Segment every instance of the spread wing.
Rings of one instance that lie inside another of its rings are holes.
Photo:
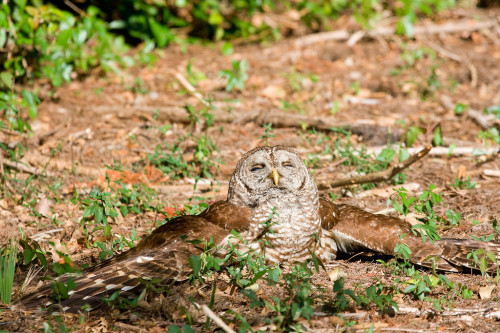
[[[242,231],[249,226],[251,215],[251,210],[233,205],[223,201],[219,201],[197,216],[180,216],[159,227],[143,240],[134,248],[104,261],[99,264],[84,271],[78,276],[63,275],[57,281],[67,282],[71,277],[77,286],[69,291],[69,297],[54,304],[54,293],[50,285],[45,286],[24,297],[12,307],[25,310],[36,309],[40,307],[58,306],[61,311],[74,312],[80,310],[85,304],[87,310],[93,309],[102,304],[103,297],[109,297],[118,291],[122,297],[138,295],[144,287],[144,281],[155,280],[164,285],[186,280],[192,270],[188,261],[190,256],[200,254],[204,249],[204,244],[190,241],[203,240],[209,241],[212,236],[215,244],[219,244],[229,234],[231,229]]]
[[[367,250],[388,255],[395,255],[395,248],[397,244],[405,244],[411,250],[410,261],[416,264],[428,267],[434,267],[441,270],[450,271],[461,271],[466,268],[478,269],[478,263],[474,261],[471,253],[479,249],[484,249],[478,256],[479,261],[483,256],[487,266],[487,270],[492,272],[496,270],[498,261],[500,257],[500,244],[462,239],[444,238],[433,243],[430,241],[424,242],[420,236],[413,234],[410,224],[397,218],[369,213],[359,208],[348,205],[336,205],[329,200],[323,198],[320,202],[320,213],[323,221],[323,228],[327,229],[337,245],[339,251],[349,254],[354,254],[362,250]],[[406,235],[403,239],[399,238],[402,235]]]

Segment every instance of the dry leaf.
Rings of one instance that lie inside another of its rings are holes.
[[[464,165],[460,165],[457,170],[457,178],[461,180],[463,180],[467,178],[467,167]]]
[[[479,292],[480,298],[483,299],[487,299],[491,298],[492,291],[494,290],[495,286],[496,285],[490,285],[488,286],[480,287]]]
[[[329,272],[328,275],[331,281],[333,282],[337,280],[342,277],[346,276],[346,273],[340,268],[335,268],[335,269]]]

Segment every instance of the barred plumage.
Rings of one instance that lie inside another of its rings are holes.
[[[410,225],[396,218],[371,214],[353,206],[337,205],[325,198],[320,198],[314,179],[296,151],[288,146],[258,147],[245,154],[238,163],[230,182],[227,201],[219,201],[197,216],[180,216],[155,230],[135,247],[83,272],[80,276],[73,276],[76,287],[70,291],[70,297],[57,303],[60,310],[74,312],[80,310],[87,303],[87,310],[100,306],[103,297],[111,295],[117,291],[124,295],[137,295],[144,286],[141,280],[158,279],[167,284],[186,280],[191,270],[188,260],[190,256],[202,253],[203,245],[192,240],[211,240],[223,248],[230,240],[230,230],[235,229],[248,241],[248,247],[261,251],[270,262],[282,263],[306,260],[313,251],[320,260],[334,260],[338,252],[353,254],[361,249],[394,256],[394,246],[402,242],[411,249],[411,261],[418,264],[443,270],[454,271],[475,267],[468,255],[472,251],[482,247],[500,259],[500,245],[493,243],[456,239],[443,239],[434,243],[423,241],[412,233]],[[13,307],[25,309],[51,306],[51,286],[46,286],[18,301]],[[495,262],[488,260],[488,271],[496,270]],[[59,280],[66,281],[71,276],[62,276]],[[406,234],[404,240],[399,239],[401,234]],[[222,248],[220,255],[225,254]]]

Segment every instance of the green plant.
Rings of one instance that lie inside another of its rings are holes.
[[[460,178],[456,177],[454,183],[451,184],[451,186],[456,187],[462,189],[471,189],[475,188],[476,184],[475,182],[471,181],[470,177],[466,177],[468,178],[465,180],[461,180]]]
[[[358,148],[353,145],[349,139],[350,133],[347,136],[345,144],[339,137],[335,142],[335,147],[334,156],[339,159],[343,160],[342,165],[350,166],[354,166],[356,171],[361,174],[367,174],[377,172],[387,168],[396,155],[396,151],[392,148],[385,148],[376,156],[372,156],[366,152],[366,148],[364,147]],[[404,175],[399,174],[393,179],[397,183],[404,182]],[[374,183],[367,183],[360,186],[361,188],[366,190],[374,187]],[[400,150],[400,159],[407,157],[407,152],[404,150]]]
[[[2,249],[0,249],[0,300],[5,304],[10,303],[12,291],[15,269],[17,261],[17,255],[18,251],[17,244],[11,241],[9,244]]]
[[[264,132],[264,134],[258,138],[260,139],[258,140],[263,140],[265,145],[269,145],[269,144],[268,140],[275,137],[275,136],[276,135],[272,134],[274,130],[272,126],[274,124],[270,123],[266,123],[268,124],[263,124]]]
[[[496,144],[500,144],[500,133],[498,129],[494,127],[491,128],[485,131],[480,131],[479,135],[478,133],[478,138],[485,141],[491,141],[495,143]]]
[[[226,91],[231,92],[234,88],[238,88],[239,90],[243,90],[245,82],[248,78],[247,72],[249,68],[248,62],[244,59],[240,61],[234,60],[232,62],[232,69],[225,69],[219,72],[219,76],[223,78],[227,79]]]
[[[413,0],[399,0],[401,6],[396,6],[396,14],[399,18],[396,28],[396,32],[400,34],[404,34],[410,37],[414,37],[414,32],[413,27],[417,20],[418,14],[421,13],[425,15],[430,16],[438,12],[456,5],[456,0],[421,0],[417,1]]]
[[[412,208],[415,212],[425,214],[425,219],[420,219],[423,223],[416,224],[412,226],[412,231],[416,234],[419,232],[424,243],[428,237],[431,241],[440,239],[440,238],[437,232],[437,226],[438,222],[443,222],[442,218],[438,216],[434,209],[434,206],[442,201],[442,196],[432,191],[436,188],[435,185],[431,184],[428,190],[425,191],[417,197],[409,197],[406,189],[403,186],[396,191],[398,199],[394,200],[391,197],[388,201],[388,205],[392,204],[396,211],[401,212],[405,217]]]

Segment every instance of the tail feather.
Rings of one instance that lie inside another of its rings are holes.
[[[445,238],[433,242],[422,242],[420,238],[412,238],[403,241],[411,249],[410,261],[417,264],[428,267],[433,267],[440,270],[459,272],[463,271],[464,269],[481,270],[481,265],[485,264],[484,268],[486,272],[492,273],[496,273],[500,260],[500,244],[465,239]]]
[[[76,285],[69,293],[69,297],[58,302],[54,301],[54,292],[51,285],[47,285],[24,297],[12,305],[11,309],[32,310],[50,307],[57,311],[70,312],[77,312],[83,308],[88,311],[99,307],[103,302],[103,298],[111,296],[118,291],[122,297],[136,295],[145,287],[140,279],[149,280],[155,278],[161,279],[161,284],[166,285],[187,279],[190,269],[188,259],[190,255],[198,251],[189,244],[179,242],[155,251],[123,253],[98,265],[98,270],[95,266],[79,275],[63,275],[56,281],[67,282],[71,277]]]

